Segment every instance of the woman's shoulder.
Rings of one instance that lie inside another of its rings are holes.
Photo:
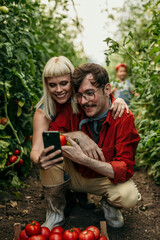
[[[49,123],[52,121],[49,119],[47,119],[43,111],[43,109],[39,108],[35,111],[33,118],[33,122],[39,123],[43,122],[41,123]]]

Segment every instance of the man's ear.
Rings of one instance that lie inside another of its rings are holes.
[[[104,88],[105,95],[108,96],[110,95],[111,91],[111,87],[110,83],[107,83]]]

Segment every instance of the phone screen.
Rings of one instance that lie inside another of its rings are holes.
[[[49,154],[56,151],[57,150],[61,149],[60,139],[60,135],[58,131],[46,131],[42,134],[43,136],[44,148],[46,148],[50,146],[53,146],[53,144],[55,148],[47,153],[46,155],[50,155]],[[58,154],[60,155],[56,155],[55,157],[52,158],[55,159],[61,157],[62,157],[62,153]],[[62,160],[61,162],[57,162],[59,163],[63,162]]]

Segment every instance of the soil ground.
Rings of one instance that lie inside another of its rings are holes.
[[[137,185],[139,190],[142,195],[142,199],[139,201],[137,206],[132,209],[122,210],[125,220],[125,224],[123,228],[116,230],[107,226],[107,230],[110,240],[136,240],[134,239],[143,240],[160,240],[160,187],[155,184],[152,178],[147,175],[143,169],[135,172],[133,179]],[[13,228],[14,223],[20,222],[23,230],[24,226],[33,220],[38,221],[41,225],[45,219],[45,203],[43,197],[41,184],[38,178],[37,170],[33,168],[30,175],[25,182],[25,183],[31,186],[20,190],[20,195],[7,190],[6,193],[0,194],[0,240],[13,240],[14,233]],[[77,203],[72,209],[66,219],[66,224],[63,228],[68,229],[74,227],[78,227],[83,231],[87,226],[94,225],[100,228],[99,222],[104,220],[103,211],[100,202],[101,198],[93,195],[87,195],[96,203],[96,208],[92,210],[87,210],[83,208]]]

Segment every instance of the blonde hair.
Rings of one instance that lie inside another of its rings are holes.
[[[63,56],[58,56],[60,57],[52,57],[46,64],[44,68],[42,76],[43,86],[43,95],[39,102],[37,103],[36,108],[37,110],[43,103],[43,111],[47,119],[51,119],[53,118],[51,117],[56,115],[56,104],[55,102],[51,96],[47,86],[47,78],[50,77],[56,77],[65,75],[70,74],[71,77],[74,71],[74,67],[68,58],[67,58]],[[73,113],[77,113],[78,112],[78,108],[75,99],[74,101],[74,97],[71,97],[71,104],[73,111]]]

